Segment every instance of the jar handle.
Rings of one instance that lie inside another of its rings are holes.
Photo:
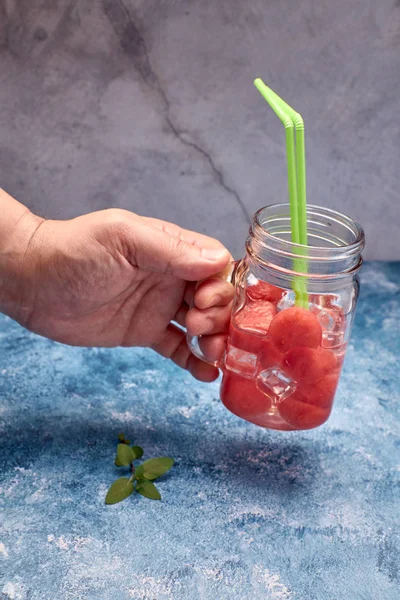
[[[222,367],[221,366],[221,361],[211,361],[207,360],[200,348],[199,343],[199,339],[203,336],[192,336],[187,333],[187,343],[190,350],[192,354],[201,360],[218,368]],[[234,279],[236,271],[240,261],[231,261],[225,268],[225,269],[210,278],[216,278],[221,279],[230,283],[234,284]],[[196,284],[196,288],[202,282],[200,281]]]

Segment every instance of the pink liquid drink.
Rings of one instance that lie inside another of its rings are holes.
[[[232,316],[224,364],[224,372],[221,390],[221,399],[225,406],[236,415],[261,426],[285,430],[314,428],[325,422],[330,414],[346,348],[344,340],[346,324],[340,313],[339,307],[335,306],[333,295],[322,298],[327,308],[320,308],[318,304],[311,305],[310,310],[293,306],[280,310],[279,306],[285,303],[287,292],[265,282],[258,282],[246,289],[246,305]]]

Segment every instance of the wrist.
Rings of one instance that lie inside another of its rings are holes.
[[[37,230],[45,219],[35,216],[31,211],[0,189],[0,311],[6,314],[24,325],[26,324],[32,311],[35,297],[35,265],[28,250]]]

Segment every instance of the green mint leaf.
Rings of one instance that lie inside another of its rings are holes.
[[[135,457],[131,447],[123,443],[117,445],[117,456],[115,460],[116,466],[129,466],[133,461]]]
[[[161,496],[158,490],[154,484],[150,481],[143,480],[137,483],[136,489],[138,493],[145,497],[149,499],[156,500],[161,500]]]
[[[171,458],[165,457],[161,457],[157,458],[150,459],[142,463],[143,471],[144,477],[149,480],[153,480],[159,477],[165,473],[171,468],[175,461]]]
[[[143,478],[144,476],[144,469],[142,464],[135,468],[135,470],[134,474],[136,479],[139,480]]]
[[[122,433],[121,432],[118,436],[118,440],[121,442],[123,442],[125,438],[124,434]]]
[[[116,480],[110,487],[108,491],[105,499],[105,503],[109,505],[118,503],[122,501],[128,497],[132,494],[134,490],[134,485],[128,478],[124,477]]]
[[[135,456],[135,459],[140,459],[143,455],[144,452],[142,447],[138,446],[132,446],[132,450]]]

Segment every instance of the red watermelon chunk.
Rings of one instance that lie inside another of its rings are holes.
[[[296,347],[303,347],[316,348],[321,344],[322,336],[322,332],[321,327],[316,317],[306,309],[298,307],[292,307],[279,312],[272,320],[269,329],[269,335],[279,350],[285,352]]]
[[[339,370],[335,371],[327,375],[316,383],[299,386],[294,394],[282,401],[279,405],[279,413],[286,423],[295,428],[300,429],[307,429],[319,426],[326,421],[330,414],[339,378]]]
[[[290,397],[283,401],[279,406],[279,413],[286,423],[295,429],[310,429],[322,425],[328,418],[331,411],[331,407],[312,406],[295,398],[296,397]]]
[[[232,316],[230,331],[229,330],[230,343],[237,348],[250,352],[258,354],[261,350],[271,321],[276,313],[276,308],[272,303],[259,301],[246,304],[241,310]]]
[[[234,315],[234,320],[236,327],[249,332],[265,333],[268,331],[270,324],[276,313],[276,307],[271,302],[265,301],[258,301],[246,304],[239,312]]]
[[[335,354],[331,351],[320,348],[315,349],[307,347],[297,347],[289,350],[285,353],[283,360],[283,367],[286,373],[296,381],[300,383],[307,383],[311,384],[318,381],[336,368],[337,362]]]
[[[244,351],[253,353],[257,354],[261,351],[263,342],[265,337],[260,334],[254,333],[250,333],[237,328],[231,325],[229,333],[229,343],[233,346]]]
[[[246,419],[268,412],[271,408],[271,400],[257,389],[254,380],[247,379],[233,372],[229,372],[224,374],[221,386],[221,399],[223,403],[231,412],[240,417]]]
[[[302,386],[299,389],[299,394],[301,394],[301,400],[306,403],[313,405],[327,408],[332,406],[336,390],[339,381],[340,371],[336,370],[326,375],[324,378],[314,383]]]
[[[246,289],[247,294],[250,299],[254,301],[261,300],[278,303],[282,296],[283,290],[269,283],[262,281],[258,281],[257,284],[249,286]]]
[[[259,358],[260,369],[263,370],[273,367],[279,367],[283,364],[284,357],[280,351],[279,351],[271,339],[268,337],[262,341],[261,347],[260,360]]]

